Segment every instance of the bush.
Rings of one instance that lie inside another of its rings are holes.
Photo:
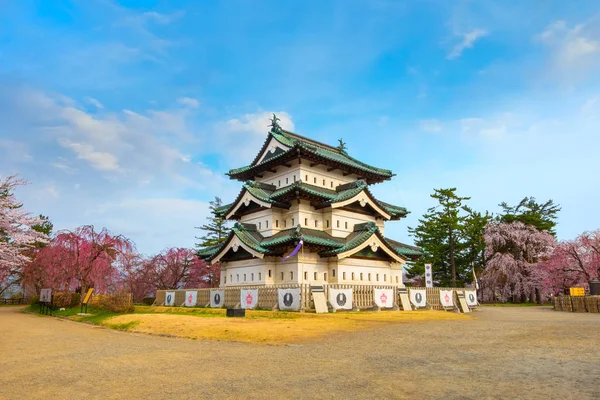
[[[35,305],[39,305],[39,301],[40,297],[39,295],[32,295],[30,298],[30,303],[32,306]]]
[[[79,293],[67,292],[59,292],[54,294],[53,299],[53,304],[58,307],[62,307],[67,308],[75,307],[79,305],[81,300],[81,296]],[[38,300],[39,302],[39,297]]]
[[[134,308],[132,302],[131,293],[124,293],[119,293],[110,294],[102,295],[94,295],[92,298],[92,307],[96,309],[112,312],[119,313],[133,312]]]
[[[154,297],[144,297],[142,301],[143,304],[151,306],[154,302],[157,299]]]

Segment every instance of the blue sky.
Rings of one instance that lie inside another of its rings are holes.
[[[276,1],[23,1],[2,3],[0,17],[0,175],[18,173],[31,183],[17,193],[31,211],[50,216],[58,230],[90,223],[130,237],[145,254],[173,246],[193,246],[196,226],[208,215],[208,201],[217,195],[231,202],[241,185],[224,177],[226,170],[249,163],[264,140],[271,111],[282,117],[284,127],[331,144],[343,137],[352,156],[397,173],[395,179],[372,188],[379,198],[411,209],[409,219],[387,224],[386,236],[411,243],[407,231],[432,203],[432,188],[457,187],[459,195],[472,196],[471,207],[498,213],[501,200],[514,204],[527,195],[542,201],[551,198],[562,206],[558,229],[559,239],[571,239],[584,230],[600,228],[600,173],[600,7],[597,2],[531,1]]]

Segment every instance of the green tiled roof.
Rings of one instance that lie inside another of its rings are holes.
[[[420,257],[423,254],[420,248],[402,243],[391,239],[386,239],[398,252],[403,255],[412,259]]]
[[[255,171],[256,174],[263,170],[262,166],[268,164],[273,165],[277,159],[287,159],[298,154],[307,154],[322,160],[327,160],[345,166],[359,174],[366,173],[377,177],[374,181],[379,181],[391,178],[394,174],[389,170],[375,167],[360,161],[348,155],[346,151],[304,137],[288,131],[277,129],[271,130],[261,150],[255,159],[250,165],[235,169],[230,170],[227,174],[232,178],[238,179],[247,172]],[[261,162],[258,162],[260,156],[265,150],[271,138],[273,138],[285,146],[290,149],[264,158]]]
[[[294,228],[283,230],[270,237],[265,238],[261,245],[269,248],[296,243],[302,236],[305,243],[324,247],[333,247],[335,248],[343,246],[344,240],[343,238],[336,238],[322,231],[305,228],[298,227]]]
[[[369,190],[366,182],[362,180],[358,180],[350,183],[338,186],[336,190],[328,189],[298,181],[282,188],[277,189],[275,186],[253,181],[246,181],[240,193],[234,202],[221,207],[217,211],[218,215],[225,216],[241,199],[246,190],[258,199],[282,208],[288,208],[292,205],[285,198],[291,194],[295,196],[296,191],[302,193],[310,197],[320,199],[319,209],[325,207],[337,202],[345,201],[355,196],[364,190],[372,200],[388,213],[395,219],[405,217],[408,212],[405,208],[388,204],[380,201],[373,197]]]
[[[344,238],[334,237],[323,231],[298,227],[283,230],[270,237],[263,237],[256,229],[256,225],[236,223],[232,229],[226,241],[217,246],[213,246],[203,249],[198,252],[199,257],[208,260],[214,258],[222,249],[226,247],[233,237],[237,236],[243,243],[259,253],[267,255],[281,255],[281,248],[295,246],[302,236],[306,245],[311,245],[323,248],[318,254],[323,257],[330,257],[353,249],[359,246],[369,239],[374,234],[393,251],[402,257],[415,258],[421,255],[420,250],[416,247],[403,244],[383,237],[375,223],[369,222],[355,225],[354,231]]]

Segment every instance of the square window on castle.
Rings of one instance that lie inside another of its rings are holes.
[[[315,176],[314,178],[314,184],[318,183],[317,182],[317,178]]]
[[[326,227],[329,228],[329,220],[326,220]]]
[[[276,228],[280,227],[279,226],[279,221],[277,220],[276,219],[275,224]]]
[[[399,283],[399,278],[400,277],[396,276],[396,283]]]
[[[345,229],[348,229],[348,222],[345,222]]]
[[[362,282],[363,278],[363,273],[360,273],[360,279]]]
[[[335,277],[336,276],[335,269],[332,269],[332,277]]]
[[[316,219],[314,222],[315,228],[319,227],[318,226],[318,222]]]
[[[354,280],[355,280],[355,274],[353,271],[351,274],[351,279]]]
[[[272,275],[272,271],[270,270],[268,270],[268,277],[270,278]]]
[[[318,278],[318,273],[316,272],[314,272],[314,280],[317,280]]]
[[[384,282],[387,282],[387,277],[385,273],[384,275],[384,279],[383,277]]]
[[[294,225],[294,221],[295,221],[293,217],[291,220],[291,224],[292,228]]]
[[[379,274],[376,274],[376,281],[379,281]]]
[[[292,270],[290,273],[290,279],[293,280],[294,278],[294,274]]]
[[[343,280],[347,279],[346,278],[346,272],[343,272]]]
[[[308,272],[305,271],[304,274],[304,280],[308,280]]]
[[[247,280],[247,276],[245,273],[243,276],[244,282],[248,281]]]
[[[335,187],[334,186],[334,182],[332,180],[330,184],[331,188]]]
[[[284,278],[284,272],[281,272],[281,279],[283,282]]]
[[[266,222],[266,228],[268,228],[269,224],[268,219]]]
[[[308,224],[308,218],[305,218],[304,225],[307,226]]]
[[[368,280],[371,281],[371,273],[368,273]]]
[[[340,226],[340,221],[339,220],[335,221],[337,222],[337,228],[341,227]]]
[[[278,181],[278,186],[281,187],[281,180]]]
[[[251,273],[251,281],[254,281],[254,273]]]
[[[327,180],[323,179],[323,186],[326,186],[326,181]]]
[[[237,283],[238,282],[240,281],[239,276],[239,274],[236,274]]]
[[[296,182],[296,177],[294,174],[293,179],[293,181]]]
[[[307,184],[308,180],[308,175],[305,175],[305,181]]]
[[[260,221],[258,225],[260,231],[261,228],[261,223]]]
[[[286,184],[290,183],[289,182],[289,178],[286,177]]]
[[[326,282],[327,280],[327,273],[325,272],[323,276],[323,278]]]
[[[228,283],[227,282],[227,279],[225,275],[224,277],[224,284]]]

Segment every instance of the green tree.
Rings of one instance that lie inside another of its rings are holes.
[[[227,238],[229,231],[227,224],[227,222],[218,212],[222,205],[222,201],[219,197],[215,197],[215,200],[211,201],[209,208],[211,212],[211,215],[207,217],[208,223],[196,228],[205,232],[205,235],[201,237],[195,237],[201,241],[196,244],[198,248],[202,248],[219,244],[223,242]]]
[[[485,252],[486,245],[484,237],[486,227],[493,217],[486,210],[485,214],[475,211],[466,205],[463,208],[467,215],[464,221],[462,235],[464,242],[464,248],[461,257],[460,265],[468,264],[472,265],[475,270],[477,275],[480,275],[484,268],[486,263]],[[466,281],[472,280],[472,276],[467,276]]]
[[[53,223],[48,219],[50,218],[41,214],[40,213],[39,218],[43,221],[40,223],[32,226],[31,228],[36,231],[44,234],[48,237],[50,237],[53,229]],[[38,247],[43,247],[47,244],[45,243],[36,243],[37,248]]]
[[[561,208],[558,204],[554,204],[553,200],[549,200],[544,203],[537,203],[535,197],[526,197],[521,200],[519,204],[515,206],[509,206],[505,201],[498,205],[504,210],[498,217],[499,221],[504,223],[521,222],[527,225],[533,226],[540,231],[546,231],[556,236],[554,229],[557,224],[557,215]]]
[[[464,247],[462,240],[464,225],[467,216],[461,214],[462,202],[471,198],[467,197],[460,197],[456,195],[456,187],[447,189],[435,189],[431,197],[438,201],[438,205],[428,209],[423,218],[419,219],[419,225],[415,228],[409,228],[409,232],[416,238],[415,242],[423,251],[424,255],[415,266],[408,270],[409,276],[422,273],[424,263],[431,263],[435,279],[439,281],[441,285],[446,286],[450,284],[456,288],[457,274],[461,281],[465,281],[468,265],[461,264],[457,267],[457,257],[462,251]]]

